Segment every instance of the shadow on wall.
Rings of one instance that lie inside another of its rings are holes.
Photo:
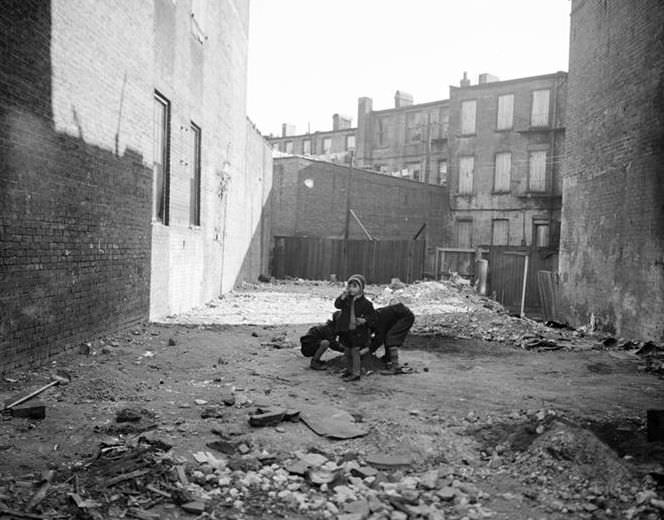
[[[274,187],[272,187],[262,207],[260,220],[253,234],[234,285],[236,287],[244,281],[256,283],[260,275],[269,275],[270,271],[269,267],[270,263],[272,237],[271,236],[271,209]]]
[[[0,373],[18,365],[44,362],[49,356],[92,336],[110,332],[147,318],[150,271],[151,170],[145,166],[142,155],[129,149],[119,156],[115,151],[88,144],[82,138],[55,131],[52,111],[51,18],[50,2],[41,0],[10,0],[4,2],[0,14],[0,38],[3,58],[0,62],[0,82],[3,93],[0,103],[0,294]]]

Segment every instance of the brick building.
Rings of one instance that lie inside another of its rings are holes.
[[[7,0],[0,11],[0,38],[3,57],[0,63],[0,310],[0,372],[20,363],[39,362],[70,344],[149,318],[180,311],[203,302],[232,287],[239,275],[258,269],[256,257],[266,258],[265,234],[261,208],[268,203],[271,184],[271,152],[245,115],[248,3],[244,0],[212,2],[133,1],[37,0]]]
[[[333,127],[331,131],[319,131],[296,135],[293,125],[282,124],[282,137],[267,137],[276,156],[285,155],[301,155],[318,159],[349,164],[356,147],[356,139],[357,129],[353,127],[351,118],[337,114],[333,114]]]
[[[456,230],[456,246],[473,247],[480,245],[512,245],[557,246],[561,204],[561,175],[564,147],[565,106],[567,74],[560,72],[554,74],[500,81],[480,76],[480,81],[475,86],[463,79],[460,87],[450,87],[448,148],[449,152],[449,186]]]
[[[588,323],[593,315],[599,326],[618,335],[664,341],[664,145],[664,48],[664,4],[659,0],[599,2],[573,0],[571,18],[566,170],[564,176],[560,268],[563,294],[569,319],[575,324]]]
[[[355,166],[392,176],[448,187],[455,228],[445,245],[465,248],[494,245],[557,247],[560,223],[562,158],[564,151],[565,108],[567,73],[559,73],[501,81],[489,74],[480,74],[476,85],[472,85],[465,75],[458,87],[451,86],[449,99],[414,105],[412,95],[402,91],[396,91],[393,109],[374,110],[372,98],[363,97],[358,99],[358,127],[343,132],[355,132],[356,149],[353,160]],[[321,149],[302,144],[314,134],[270,139],[280,152],[309,155],[319,159],[328,157],[315,154]],[[342,147],[341,133],[337,132],[337,144]]]
[[[287,157],[274,159],[274,174],[272,206],[272,236],[304,236],[328,238],[344,238],[348,225],[348,239],[366,239],[366,235],[355,218],[347,218],[347,209],[352,209],[372,237],[379,240],[413,239],[424,224],[427,224],[420,237],[426,239],[429,249],[449,243],[450,226],[449,199],[446,187],[427,185],[407,179],[396,178],[369,171],[301,157]],[[429,264],[426,269],[431,272],[434,252],[429,250]]]
[[[358,100],[358,138],[357,165],[394,176],[403,177],[417,181],[435,184],[445,184],[447,179],[449,102],[445,100],[421,104],[413,104],[413,96],[402,91],[396,91],[393,109],[373,110],[373,102],[371,98],[363,97]]]

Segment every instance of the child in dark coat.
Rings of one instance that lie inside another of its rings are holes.
[[[369,331],[375,321],[375,311],[370,301],[365,298],[364,293],[366,282],[362,275],[356,274],[348,278],[346,290],[335,300],[334,306],[342,311],[336,323],[336,330],[339,335],[341,343],[344,347],[344,352],[348,363],[348,367],[345,373],[346,380],[351,381],[359,380],[361,371],[360,349],[369,345]]]
[[[302,354],[306,357],[311,357],[310,367],[315,370],[326,370],[325,362],[321,360],[322,355],[326,352],[328,348],[342,353],[345,349],[337,342],[337,335],[335,327],[335,322],[340,314],[340,310],[333,314],[332,319],[327,321],[324,325],[318,325],[310,328],[300,339]]]
[[[370,352],[373,353],[383,344],[385,348],[386,371],[383,373],[392,374],[402,373],[399,363],[399,348],[403,345],[404,341],[414,322],[414,316],[411,310],[402,303],[396,303],[376,310],[376,320],[373,328],[374,332],[374,336],[371,343]]]

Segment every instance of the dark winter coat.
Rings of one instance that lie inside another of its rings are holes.
[[[376,320],[372,329],[375,335],[372,341],[371,350],[374,351],[384,344],[387,347],[401,346],[414,322],[414,316],[411,310],[402,303],[397,303],[376,310]]]
[[[342,350],[337,341],[336,340],[337,335],[335,329],[334,322],[330,320],[325,324],[312,327],[300,338],[301,348],[302,354],[306,357],[312,357],[320,346],[322,340],[328,340],[330,343],[330,349],[339,351]]]

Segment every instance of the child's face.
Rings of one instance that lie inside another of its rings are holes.
[[[351,296],[357,296],[360,292],[360,286],[355,281],[351,281],[348,285],[348,291]]]

